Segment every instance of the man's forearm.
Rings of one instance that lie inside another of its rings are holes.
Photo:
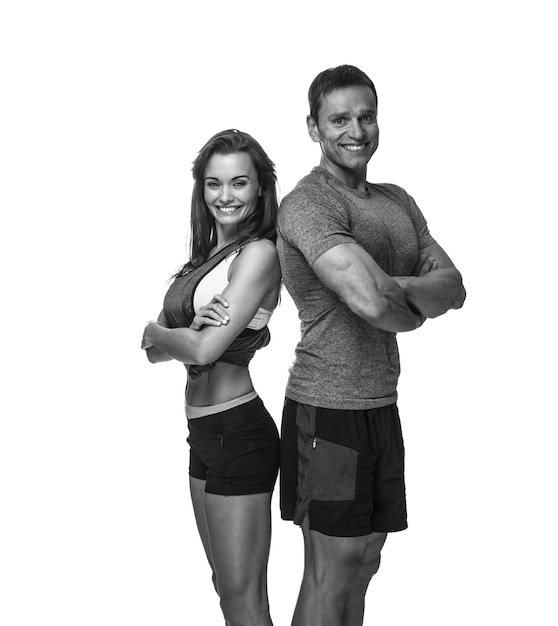
[[[388,278],[378,286],[373,298],[367,296],[365,292],[361,292],[358,296],[347,303],[353,312],[361,317],[371,325],[382,330],[395,333],[416,330],[424,323],[425,317],[419,310],[406,300],[404,291],[397,281]]]
[[[386,331],[395,333],[412,331],[418,329],[425,321],[425,316],[407,305],[403,307],[394,307],[387,309],[383,315],[367,320],[371,325]]]
[[[451,309],[457,309],[461,307],[465,299],[466,293],[462,283],[461,275],[456,268],[448,268],[432,271],[420,277],[394,277],[404,291],[406,300],[420,312],[425,318],[436,318]]]

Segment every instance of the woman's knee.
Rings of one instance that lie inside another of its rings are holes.
[[[248,621],[258,616],[268,614],[269,610],[265,584],[259,584],[237,585],[229,583],[219,587],[220,599],[221,608],[226,619],[233,624],[237,624],[248,623]]]

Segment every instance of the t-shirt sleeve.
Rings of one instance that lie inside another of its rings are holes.
[[[341,199],[325,196],[321,190],[304,189],[290,193],[283,201],[279,212],[278,223],[278,228],[282,238],[290,245],[299,250],[311,266],[324,252],[342,243],[356,243],[350,231],[348,213],[344,208]]]
[[[393,195],[398,204],[406,209],[414,225],[418,240],[419,250],[435,243],[435,240],[430,233],[428,227],[426,219],[416,203],[413,197],[407,193],[404,189],[396,185],[390,184],[386,184],[381,186]]]

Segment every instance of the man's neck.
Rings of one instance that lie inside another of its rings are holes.
[[[366,191],[366,174],[367,170],[365,166],[362,170],[351,170],[340,167],[322,158],[319,165],[325,169],[341,182],[350,188],[360,192]]]

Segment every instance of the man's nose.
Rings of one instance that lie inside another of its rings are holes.
[[[364,132],[361,125],[360,120],[356,119],[353,119],[348,132],[350,137],[356,139],[362,139],[364,135]]]

